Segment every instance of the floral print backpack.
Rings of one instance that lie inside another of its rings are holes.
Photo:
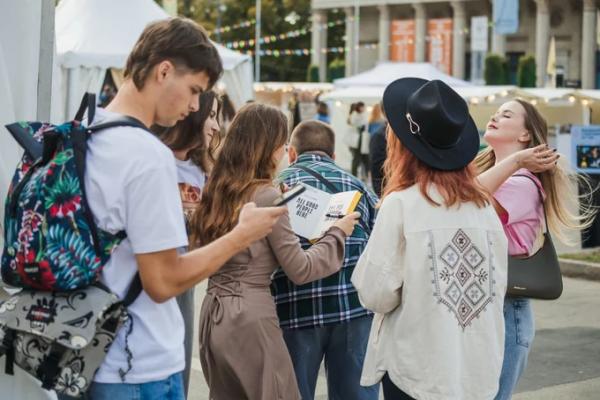
[[[29,136],[43,143],[43,147],[35,148],[29,145],[13,177],[8,193],[5,206],[4,233],[5,244],[1,262],[2,279],[8,285],[18,287],[49,291],[66,291],[86,287],[98,280],[102,268],[108,260],[112,251],[125,236],[124,232],[114,235],[97,228],[87,201],[84,188],[85,156],[87,138],[94,132],[105,128],[124,125],[140,126],[140,122],[116,121],[104,123],[91,128],[84,127],[79,114],[75,120],[56,126],[36,122],[32,123],[22,122],[8,125],[7,129],[23,143],[25,137]]]
[[[4,232],[4,248],[1,261],[1,275],[5,284],[24,289],[0,305],[0,356],[6,357],[5,372],[12,375],[14,363],[40,380],[43,388],[78,397],[85,393],[119,329],[130,320],[126,309],[137,297],[142,289],[140,278],[137,274],[124,299],[120,299],[99,281],[100,274],[115,248],[126,236],[125,232],[113,234],[100,230],[96,225],[86,198],[84,180],[87,139],[100,130],[120,126],[130,126],[147,129],[141,122],[129,117],[106,121],[96,125],[92,124],[95,112],[95,94],[86,94],[74,120],[57,126],[36,122],[31,123],[21,122],[8,125],[7,129],[25,150],[10,185],[5,205]],[[86,109],[88,118],[87,126],[81,122]]]

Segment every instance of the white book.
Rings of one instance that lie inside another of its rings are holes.
[[[329,217],[326,215],[346,215],[354,211],[362,195],[359,191],[349,191],[332,194],[322,191],[305,184],[306,190],[287,204],[292,229],[298,235],[312,241],[319,239],[339,218],[333,217]]]

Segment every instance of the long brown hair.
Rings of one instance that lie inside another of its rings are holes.
[[[421,193],[432,206],[439,206],[443,205],[432,199],[429,193],[429,186],[434,185],[442,197],[445,207],[458,206],[462,203],[473,202],[479,207],[483,207],[489,204],[489,194],[477,181],[474,167],[470,165],[458,170],[444,171],[433,169],[421,161],[402,145],[401,141],[397,138],[392,129],[388,125],[387,136],[387,158],[384,164],[384,191],[382,200],[392,192],[403,190],[417,184]]]
[[[219,145],[220,141],[220,136],[218,132],[213,135],[210,143],[206,147],[204,135],[204,126],[212,111],[213,106],[215,99],[217,102],[217,119],[221,110],[221,103],[216,92],[208,90],[202,93],[199,98],[199,107],[198,111],[192,113],[171,128],[167,128],[157,135],[172,151],[180,151],[189,149],[188,156],[192,162],[201,168],[203,172],[208,173],[215,160],[215,152]]]
[[[588,180],[579,174],[570,176],[566,168],[559,162],[555,169],[536,174],[540,181],[546,195],[544,203],[547,215],[549,230],[567,245],[571,242],[565,235],[564,230],[574,230],[586,228],[592,224],[595,211],[590,207],[591,201],[591,187]],[[524,124],[531,137],[528,148],[548,143],[548,130],[546,121],[535,106],[522,99],[515,99],[525,110]],[[485,172],[496,164],[496,158],[493,148],[489,147],[476,156],[475,162],[479,173]],[[589,189],[581,196],[575,194],[577,186],[571,186],[581,184]],[[579,213],[573,211],[579,209]]]
[[[242,205],[250,200],[259,186],[271,184],[277,167],[274,152],[285,144],[288,138],[288,123],[284,114],[276,108],[256,103],[244,105],[235,116],[222,145],[212,173],[204,190],[200,204],[191,220],[191,240],[192,246],[206,245],[230,231],[237,223]]]

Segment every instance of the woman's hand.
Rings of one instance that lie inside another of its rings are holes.
[[[559,155],[556,151],[556,149],[551,149],[545,144],[522,150],[515,153],[514,154],[515,161],[519,168],[525,168],[534,173],[542,172],[554,169],[559,158]]]
[[[359,212],[354,212],[345,216],[334,223],[333,226],[340,228],[347,235],[345,236],[349,236],[353,233],[354,228],[358,223],[361,215]]]

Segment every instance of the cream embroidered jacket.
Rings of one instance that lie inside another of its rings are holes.
[[[426,201],[416,185],[408,189],[391,194],[385,198],[379,211],[373,232],[353,274],[352,282],[358,291],[362,305],[376,313],[370,335],[361,383],[366,386],[378,383],[386,372],[400,389],[418,400],[478,400],[493,399],[496,395],[503,359],[504,337],[503,301],[506,288],[507,241],[499,219],[492,205],[480,209],[473,203],[465,203],[456,208],[435,207]],[[441,198],[435,188],[430,188],[430,197],[441,203]]]

